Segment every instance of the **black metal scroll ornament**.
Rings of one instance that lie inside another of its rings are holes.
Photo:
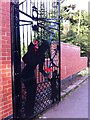
[[[33,24],[32,28],[34,31],[38,31],[38,10],[34,5],[32,8],[32,20],[36,21],[34,23],[36,24]]]

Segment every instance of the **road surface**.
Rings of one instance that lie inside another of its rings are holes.
[[[65,97],[65,99],[61,101],[58,105],[56,105],[45,112],[40,118],[88,118],[88,81],[85,81],[83,84],[68,95]]]

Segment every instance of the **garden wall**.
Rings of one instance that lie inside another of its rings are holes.
[[[73,45],[71,45],[67,43],[61,43],[61,78],[62,80],[80,71],[86,68],[87,66],[87,57],[80,57],[80,47]]]
[[[3,118],[5,118],[10,115],[12,114],[12,89],[11,74],[11,46],[10,31],[10,2],[7,2],[7,0],[6,1],[5,3],[5,0],[1,0],[0,3],[0,120]]]

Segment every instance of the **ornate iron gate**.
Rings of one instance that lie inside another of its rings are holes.
[[[59,102],[61,97],[60,96],[60,44],[60,0],[30,0],[19,0],[21,1],[16,0],[11,2],[11,23],[12,43],[12,64],[13,94],[13,110],[14,114],[13,116],[15,120],[18,119],[22,119],[26,120],[30,119],[39,114],[43,111],[48,108],[55,103]]]

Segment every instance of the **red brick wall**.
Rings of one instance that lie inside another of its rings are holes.
[[[11,87],[12,85],[11,82],[12,84],[11,79],[11,46],[10,31],[10,2],[7,2],[7,0],[6,1],[5,3],[5,0],[1,0],[0,3],[0,120],[3,118],[4,118],[12,114],[12,87]]]
[[[0,2],[0,120],[12,114],[12,92],[11,71],[11,47],[10,30],[10,3],[8,2]],[[87,58],[84,58],[80,57],[80,48],[76,46],[71,45],[63,43],[61,45],[61,78],[63,79],[85,68],[86,68],[87,64]],[[58,60],[57,56],[55,59]]]
[[[67,43],[61,43],[61,79],[67,78],[68,77],[82,70],[87,67],[87,57],[80,57],[80,47],[73,45],[71,45]]]

